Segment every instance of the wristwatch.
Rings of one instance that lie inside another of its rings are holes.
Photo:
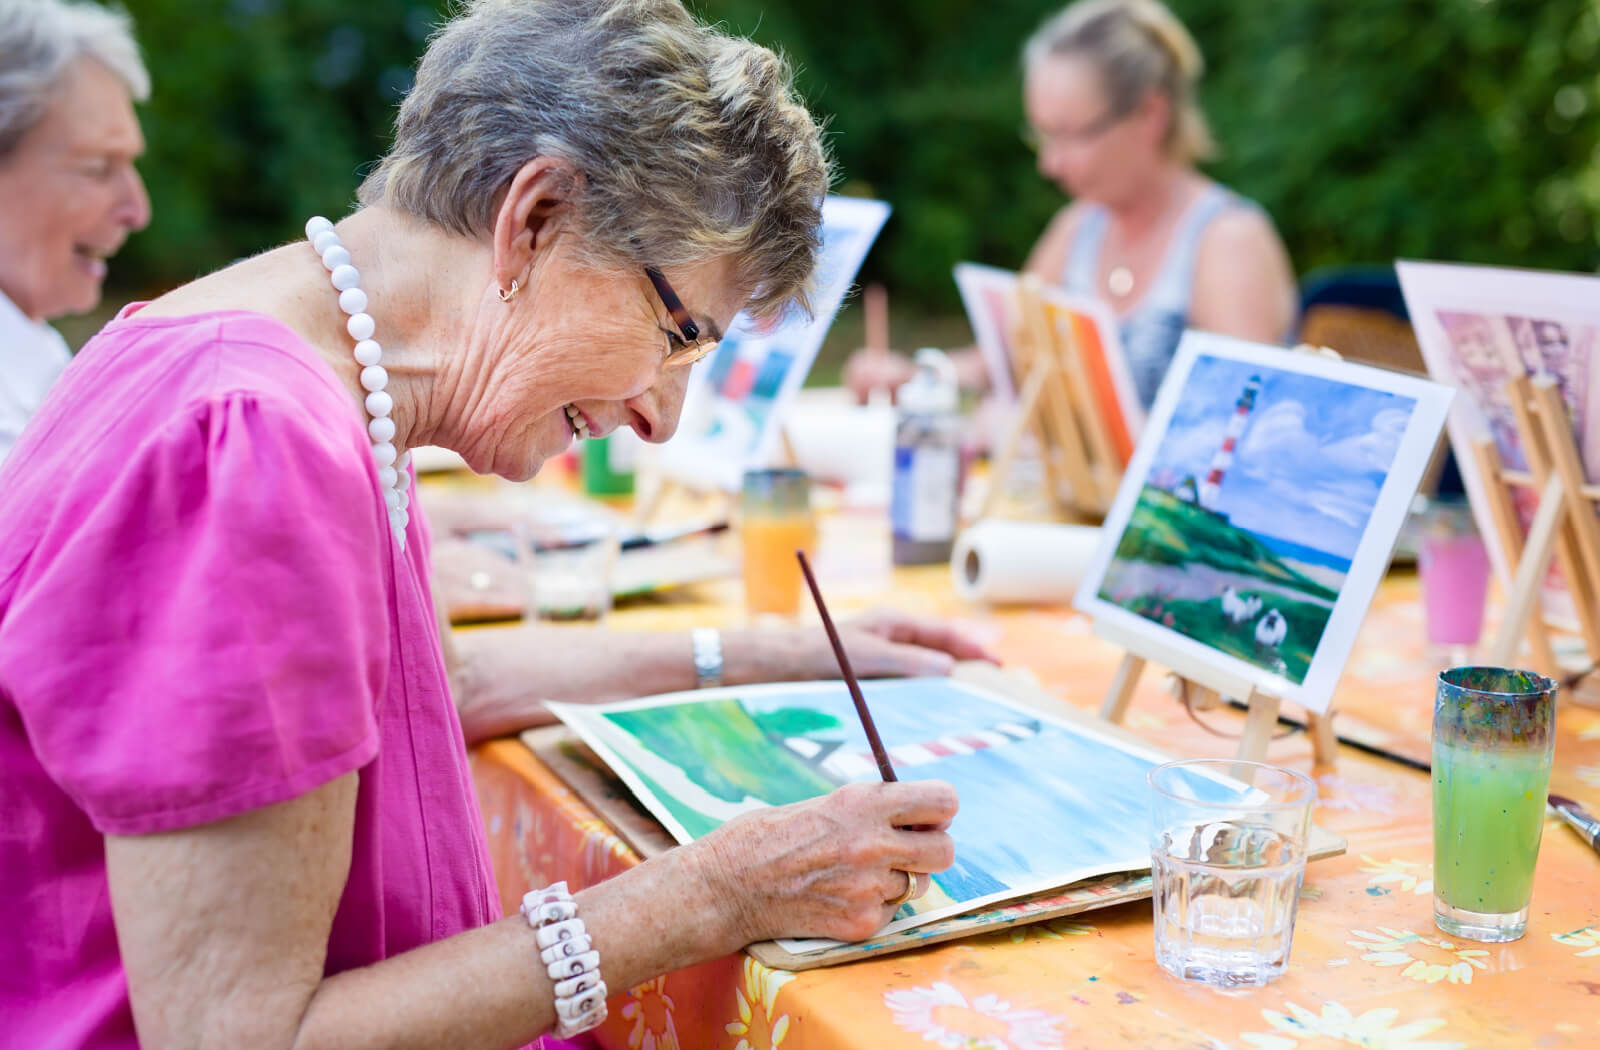
[[[691,642],[697,689],[721,686],[724,664],[720,632],[716,628],[700,627],[691,630]]]

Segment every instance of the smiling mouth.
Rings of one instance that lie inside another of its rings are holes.
[[[104,277],[108,269],[106,260],[111,253],[99,251],[93,248],[85,246],[74,246],[74,253],[81,264],[100,277]]]
[[[589,437],[588,422],[586,418],[575,405],[570,403],[565,406],[565,412],[575,438],[582,439]]]

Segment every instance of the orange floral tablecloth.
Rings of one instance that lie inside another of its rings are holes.
[[[1527,937],[1506,946],[1481,945],[1444,936],[1431,925],[1431,791],[1426,774],[1343,747],[1336,770],[1319,772],[1318,823],[1349,838],[1349,853],[1308,868],[1288,974],[1264,989],[1224,993],[1173,981],[1154,965],[1148,901],[848,965],[799,973],[771,970],[742,955],[668,975],[616,996],[598,1038],[612,1050],[818,1050],[940,1047],[965,1050],[1050,1050],[1054,1048],[1224,1048],[1270,1050],[1600,1047],[1600,858],[1557,822],[1546,824]],[[982,613],[956,604],[945,568],[890,571],[878,521],[837,515],[825,523],[818,569],[831,602],[845,609],[882,601],[954,615],[992,644],[1009,664],[1029,668],[1051,692],[1092,710],[1110,682],[1120,653],[1091,635],[1083,618],[1059,609]],[[472,756],[493,857],[508,909],[526,888],[559,879],[585,886],[638,862],[631,850],[519,742],[507,740],[481,747]],[[1338,696],[1341,712],[1387,733],[1395,748],[1426,757],[1435,668],[1425,659],[1416,578],[1403,574],[1388,579],[1360,637]],[[1600,711],[1563,705],[1552,788],[1600,809]],[[1128,727],[1175,754],[1228,755],[1233,743],[1201,731],[1148,672],[1130,709]],[[618,627],[664,628],[737,619],[737,588],[731,582],[615,614]],[[1312,773],[1309,743],[1300,734],[1273,743],[1268,760]],[[1231,710],[1207,715],[1237,729]]]

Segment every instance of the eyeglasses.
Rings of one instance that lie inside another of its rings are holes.
[[[1079,129],[1061,129],[1039,130],[1025,124],[1018,129],[1024,143],[1037,153],[1049,146],[1058,144],[1085,145],[1093,141],[1125,118],[1127,114],[1113,107],[1098,118]]]
[[[680,333],[667,332],[669,348],[662,367],[681,367],[691,365],[713,351],[718,344],[716,340],[701,340],[699,327],[693,320],[680,299],[658,268],[646,267],[645,272]]]

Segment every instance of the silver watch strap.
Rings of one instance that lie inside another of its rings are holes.
[[[691,630],[691,641],[697,688],[719,687],[722,683],[724,663],[720,631],[710,627],[699,627]]]

